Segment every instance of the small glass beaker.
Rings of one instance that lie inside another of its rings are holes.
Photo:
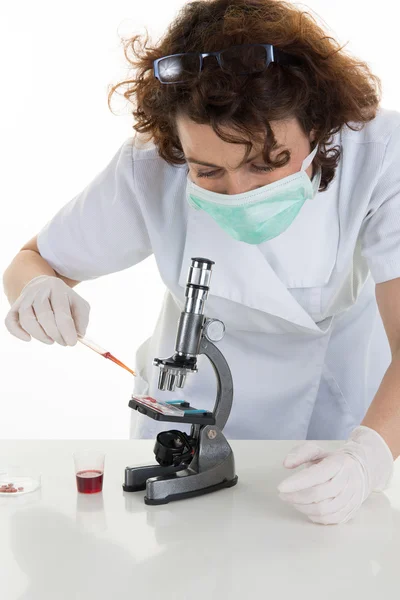
[[[77,488],[78,492],[88,494],[102,492],[104,472],[105,454],[99,451],[93,450],[82,450],[73,454]]]

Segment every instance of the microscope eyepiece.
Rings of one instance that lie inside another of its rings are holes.
[[[187,280],[185,295],[187,297],[184,312],[194,314],[204,314],[204,306],[208,293],[210,284],[212,269],[214,262],[207,259],[199,258],[192,258]]]
[[[210,267],[215,264],[215,262],[211,260],[205,258],[199,257],[195,257],[190,260],[195,261],[198,263],[203,264],[210,265]]]
[[[187,285],[192,284],[200,286],[205,286],[208,290],[210,282],[211,277],[212,265],[216,263],[207,259],[197,258],[192,258],[187,281]]]

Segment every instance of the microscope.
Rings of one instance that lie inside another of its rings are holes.
[[[238,478],[235,473],[235,464],[233,452],[222,431],[229,417],[233,399],[233,384],[231,372],[226,360],[214,343],[222,340],[225,330],[224,323],[218,319],[205,318],[204,311],[210,283],[213,261],[203,258],[192,258],[185,291],[185,306],[179,320],[174,353],[170,358],[155,358],[152,364],[160,368],[158,389],[173,391],[184,386],[187,374],[197,373],[197,356],[203,354],[210,360],[216,378],[217,390],[213,411],[195,408],[183,400],[162,401],[146,396],[132,396],[128,406],[154,419],[178,423],[191,423],[190,434],[174,429],[162,432],[157,435],[154,452],[158,464],[126,467],[123,488],[124,492],[147,491],[143,501],[149,505],[158,505],[205,494],[236,485]]]

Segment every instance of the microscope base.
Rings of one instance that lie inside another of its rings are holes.
[[[144,497],[144,501],[146,505],[159,505],[166,504],[170,502],[188,498],[202,495],[216,491],[225,488],[233,487],[238,482],[238,478],[236,475],[233,480],[227,481],[217,484],[211,486],[207,488],[203,488],[198,490],[174,494],[162,499],[151,499],[146,496]]]
[[[198,447],[190,463],[172,467],[165,467],[158,465],[135,467],[126,467],[125,472],[125,484],[122,489],[128,492],[146,489],[144,500],[145,504],[152,505],[166,504],[172,501],[203,495],[217,490],[236,485],[238,478],[235,474],[235,462],[232,450],[222,431],[215,426],[209,425],[202,427],[200,431]]]
[[[164,467],[158,464],[142,466],[125,467],[125,481],[123,485],[123,491],[130,492],[142,491],[146,490],[146,484],[148,479],[160,475],[168,475],[184,469],[189,465],[182,463],[178,466],[174,466]]]

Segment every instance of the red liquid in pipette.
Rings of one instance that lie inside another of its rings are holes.
[[[97,493],[102,491],[103,479],[103,472],[98,470],[84,470],[76,473],[77,488],[80,493]]]
[[[134,371],[130,369],[123,363],[114,357],[110,352],[105,352],[107,353],[102,354],[102,356],[109,359],[123,368],[130,372],[131,374],[136,375]]]

